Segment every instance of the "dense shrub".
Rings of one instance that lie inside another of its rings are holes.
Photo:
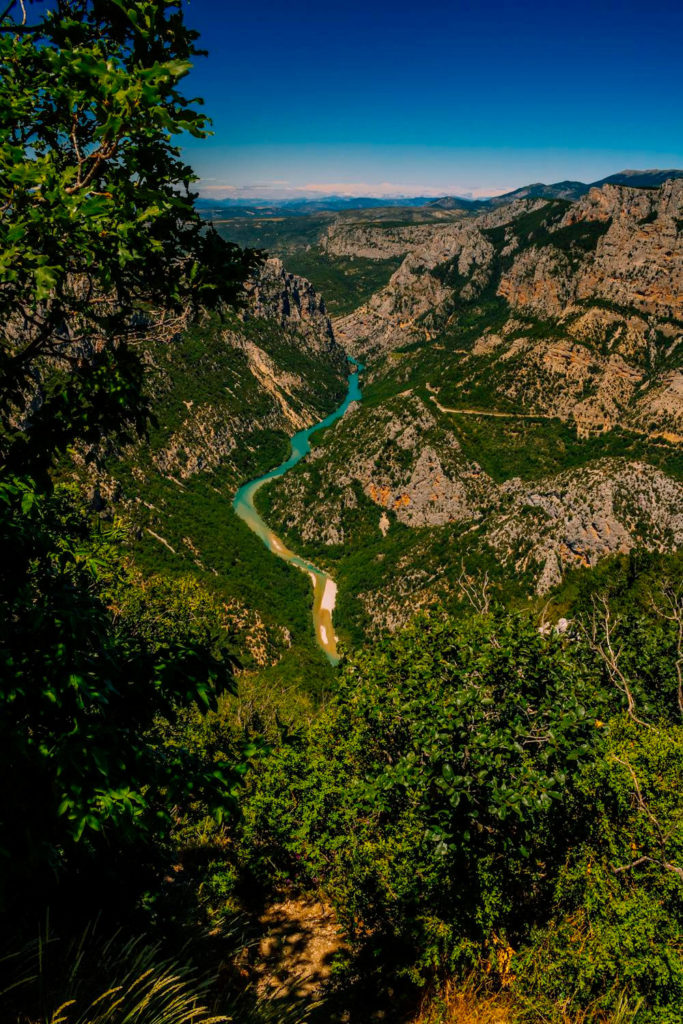
[[[228,807],[239,779],[225,755],[210,762],[180,750],[162,749],[150,739],[150,731],[160,715],[172,721],[181,707],[210,708],[222,691],[234,689],[233,658],[206,624],[207,599],[195,599],[195,608],[205,612],[189,619],[193,606],[176,607],[167,588],[144,584],[120,562],[121,537],[114,528],[104,528],[78,505],[78,497],[65,487],[43,497],[13,481],[0,485],[0,539],[11,556],[11,571],[0,585],[0,614],[13,626],[0,645],[0,769],[5,786],[0,819],[0,908],[16,901],[26,907],[54,895],[54,881],[65,876],[75,882],[89,864],[101,904],[115,897],[112,885],[125,889],[125,879],[147,860],[149,847],[165,835],[174,807],[189,792],[203,792],[209,806]]]
[[[264,857],[280,857],[282,848],[302,860],[309,877],[323,880],[335,899],[346,928],[357,944],[404,944],[407,957],[416,956],[421,973],[470,961],[485,951],[494,931],[516,938],[549,898],[548,878],[563,861],[567,845],[580,826],[573,809],[575,775],[597,741],[595,719],[601,713],[595,688],[557,637],[542,637],[531,622],[519,617],[475,617],[463,623],[424,619],[349,665],[333,702],[313,729],[308,744],[287,747],[270,764],[248,809],[253,838]]]
[[[587,1006],[596,1014],[610,1011],[621,996],[632,1007],[643,1007],[638,1020],[668,1024],[680,1021],[683,1008],[683,944],[680,931],[683,888],[683,818],[681,814],[680,781],[683,768],[683,730],[678,726],[645,730],[631,721],[613,720],[605,756],[592,762],[583,773],[578,787],[589,814],[590,828],[586,839],[572,848],[556,879],[552,918],[513,961],[517,991],[525,998],[533,1019],[559,1019],[558,1004],[570,1016]]]
[[[652,615],[650,625],[634,611],[629,619],[611,622],[610,640],[617,646],[626,673],[636,673],[646,652],[657,650],[642,678],[633,684],[647,721],[625,711],[629,699],[604,658],[604,623],[543,635],[530,616],[499,613],[455,620],[421,617],[411,627],[350,660],[333,699],[309,732],[284,746],[255,773],[245,813],[244,855],[266,875],[275,863],[281,876],[322,888],[334,902],[359,970],[379,970],[419,981],[474,969],[514,989],[518,998],[551,1018],[565,1007],[597,1020],[620,1002],[656,1015],[636,1018],[670,1022],[683,1006],[678,938],[682,873],[680,803],[675,784],[681,768],[680,728],[675,723],[674,634]]]

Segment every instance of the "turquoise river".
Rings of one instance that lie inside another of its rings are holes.
[[[317,641],[332,664],[338,663],[337,642],[332,620],[336,600],[337,586],[333,579],[326,573],[288,549],[266,523],[255,508],[254,501],[256,492],[266,483],[282,476],[304,458],[310,451],[310,438],[316,432],[333,424],[343,416],[352,402],[360,401],[362,397],[359,378],[364,366],[350,359],[354,371],[349,375],[347,394],[342,404],[331,414],[311,427],[296,433],[291,439],[291,455],[285,462],[258,478],[240,487],[235,496],[233,504],[236,513],[265,544],[271,552],[309,575],[313,586],[313,622]]]

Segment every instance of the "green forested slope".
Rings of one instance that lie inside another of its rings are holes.
[[[292,644],[317,661],[310,619],[310,587],[307,578],[275,558],[234,514],[231,502],[239,485],[277,465],[289,455],[289,437],[302,424],[309,425],[333,410],[345,393],[346,361],[339,350],[314,351],[304,332],[261,316],[240,319],[232,315],[208,318],[172,341],[150,339],[145,346],[145,391],[154,416],[145,440],[107,453],[104,470],[93,472],[78,454],[75,464],[64,464],[63,474],[79,479],[101,515],[118,517],[127,527],[128,550],[143,572],[195,576],[210,590],[235,606],[235,620],[241,620],[248,645],[243,654],[246,665],[264,665],[286,652]],[[259,623],[258,642],[249,632]]]

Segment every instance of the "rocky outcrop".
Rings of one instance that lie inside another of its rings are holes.
[[[633,419],[650,436],[660,436],[667,440],[683,444],[683,370],[673,369],[659,375],[645,391],[637,397]]]
[[[378,352],[399,348],[419,338],[430,338],[428,323],[416,323],[420,317],[427,317],[428,321],[438,317],[441,310],[450,299],[450,292],[442,286],[437,279],[424,272],[419,256],[410,254],[393,276],[386,287],[371,298],[365,307],[335,322],[336,336],[348,352],[365,360],[372,359]]]
[[[673,551],[683,544],[683,485],[651,465],[623,460],[599,460],[580,471],[572,470],[532,484],[511,480],[501,487],[500,494],[512,498],[510,508],[492,518],[486,528],[487,541],[506,559],[513,559],[518,570],[534,565],[537,592],[542,593],[561,581],[566,570],[577,565],[594,566],[600,558],[610,554],[627,552],[637,545],[653,550]]]
[[[543,316],[554,316],[563,312],[570,303],[600,300],[658,317],[683,321],[683,180],[668,181],[657,190],[644,190],[608,185],[595,189],[573,204],[549,232],[549,245],[533,247],[521,253],[501,280],[499,291],[513,307],[528,308]],[[606,224],[606,232],[597,239],[594,251],[580,254],[577,266],[565,255],[553,247],[553,233],[559,241],[563,233],[579,224]]]
[[[296,336],[313,351],[332,354],[341,367],[344,363],[344,353],[336,342],[324,301],[308,280],[287,272],[280,258],[271,258],[264,262],[254,279],[247,284],[248,306],[245,315],[276,322],[285,331]]]
[[[668,182],[655,192],[641,191],[634,196],[631,189],[606,186],[600,190],[592,190],[570,213],[578,220],[610,215],[611,226],[598,245],[594,259],[586,262],[578,278],[575,297],[580,300],[598,298],[656,316],[683,322],[683,180]]]
[[[234,467],[235,480],[240,474],[236,463],[264,431],[290,435],[313,424],[332,408],[335,398],[343,393],[348,364],[345,353],[336,342],[323,302],[309,282],[285,271],[280,260],[267,260],[254,280],[247,285],[248,304],[240,319],[223,328],[211,326],[212,339],[201,352],[194,371],[200,391],[206,390],[201,377],[218,376],[218,387],[212,386],[209,401],[188,392],[181,421],[151,457],[161,473],[184,480],[199,472],[215,470],[218,466]],[[158,390],[173,390],[175,352],[169,349],[158,354],[166,362],[157,367]],[[332,386],[335,397],[327,395]]]
[[[527,309],[545,318],[559,317],[575,297],[577,284],[572,273],[568,257],[552,247],[526,249],[515,259],[509,271],[502,275],[498,288],[498,294],[504,297],[510,306]]]
[[[681,514],[683,487],[652,467],[637,463],[607,462],[593,466],[588,473],[570,472],[539,482],[533,486],[514,480],[503,490],[510,503],[469,529],[473,545],[485,545],[494,551],[509,575],[529,579],[539,595],[556,585],[569,568],[594,566],[602,556],[630,551],[636,544],[658,551],[673,551],[683,543],[683,523]],[[420,608],[432,605],[458,592],[462,566],[436,554],[428,539],[422,544],[411,545],[378,585],[360,589],[357,597],[371,623],[369,630],[374,633],[398,629],[407,623]]]
[[[444,342],[472,312],[481,296],[496,294],[509,309],[508,322],[497,326],[497,361],[491,363],[491,338],[486,332],[472,343],[472,358],[445,362],[442,381],[451,385],[461,374],[463,403],[471,391],[489,390],[509,409],[511,402],[522,413],[538,413],[573,421],[583,436],[620,425],[655,435],[680,436],[683,423],[683,406],[677,361],[683,349],[683,180],[678,179],[651,190],[612,185],[594,188],[576,202],[522,201],[447,223],[394,227],[337,225],[330,229],[327,242],[330,252],[405,252],[404,261],[388,283],[363,306],[334,324],[339,341],[350,351],[373,364],[372,375],[395,373],[395,364],[382,358],[395,351]],[[403,373],[401,380],[410,383],[410,373]]]
[[[561,328],[552,336],[550,327],[548,339],[529,338],[522,331],[494,336],[497,342],[495,350],[498,360],[494,377],[479,356],[487,355],[486,344],[491,345],[493,339],[485,338],[474,349],[471,357],[463,357],[462,389],[479,384],[489,374],[492,386],[501,400],[518,409],[522,415],[538,415],[548,418],[557,418],[572,422],[582,437],[607,430],[617,424],[625,425],[633,415],[631,405],[644,379],[644,371],[632,365],[617,353],[601,354],[591,347],[564,336]]]
[[[405,260],[384,288],[371,297],[367,304],[335,323],[335,332],[340,343],[351,353],[367,359],[418,340],[432,337],[434,330],[453,312],[453,289],[430,272],[450,263],[459,279],[459,292],[465,301],[475,298],[490,281],[496,249],[486,235],[486,231],[505,225],[521,214],[543,207],[543,202],[515,202],[506,207],[454,223],[391,228],[350,227],[331,229],[327,242],[328,250],[336,254],[357,255],[370,254],[372,244],[376,244],[375,259],[381,254],[399,255],[406,251]]]
[[[473,544],[493,551],[510,576],[529,579],[531,587],[541,594],[560,582],[568,568],[595,565],[600,558],[640,546],[669,553],[683,544],[683,484],[650,464],[619,458],[600,458],[585,466],[529,481],[516,477],[497,484],[477,463],[466,457],[455,433],[414,394],[406,393],[371,409],[361,409],[338,425],[333,435],[297,470],[281,480],[271,494],[270,522],[291,535],[293,543],[304,541],[316,545],[341,545],[352,536],[360,508],[365,503],[365,522],[374,523],[377,537],[386,537],[399,524],[425,537],[423,543],[404,542],[405,555],[383,576],[380,562],[371,575],[382,575],[382,587],[362,593],[360,600],[378,628],[398,626],[421,605],[449,592],[454,585],[453,566],[443,539],[451,530],[454,538],[471,535]],[[443,537],[436,556],[431,537]],[[375,516],[368,509],[368,503],[377,509]]]
[[[338,221],[329,227],[326,234],[321,238],[320,244],[321,250],[331,256],[368,258],[373,260],[386,259],[403,255],[428,241],[432,237],[434,230],[433,225],[405,225],[398,227],[385,227],[377,225],[354,224],[350,225],[342,221]]]
[[[438,432],[436,419],[420,398],[406,394],[370,411],[361,408],[352,416],[347,415],[334,432],[333,446],[314,448],[304,472],[292,473],[282,480],[272,498],[274,518],[286,529],[295,529],[303,540],[334,544],[344,542],[346,511],[357,507],[360,494],[379,507],[377,529],[388,511],[396,521],[411,527],[442,525],[478,516],[487,503],[493,484],[477,464],[467,460],[455,435],[449,431]]]

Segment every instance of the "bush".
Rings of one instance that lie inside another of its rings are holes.
[[[0,484],[0,539],[11,556],[10,571],[0,585],[0,613],[13,628],[0,645],[0,768],[5,786],[0,821],[0,908],[19,901],[23,909],[53,892],[56,878],[82,878],[92,868],[99,899],[114,899],[126,890],[126,878],[148,862],[149,849],[165,837],[174,804],[200,792],[215,810],[233,806],[240,773],[225,758],[206,763],[184,751],[158,748],[149,735],[160,715],[173,722],[181,707],[212,708],[221,692],[234,690],[234,660],[202,622],[188,622],[170,602],[168,590],[147,588],[121,564],[117,549],[121,539],[116,530],[104,528],[79,508],[70,490],[60,487],[51,495],[39,495],[14,480]]]
[[[499,612],[456,619],[424,615],[402,632],[357,655],[345,667],[335,695],[307,735],[299,734],[252,774],[242,834],[242,854],[264,879],[273,873],[322,890],[333,901],[349,942],[353,972],[423,982],[470,974],[510,989],[511,1003],[529,1021],[614,1020],[667,1024],[682,1018],[683,990],[680,931],[683,848],[683,820],[679,793],[683,740],[676,702],[676,625],[623,591],[620,615],[573,626],[563,635],[541,633],[531,616]],[[606,646],[608,637],[617,660],[618,676]]]
[[[400,966],[414,979],[475,963],[492,950],[493,937],[512,943],[525,935],[529,921],[542,914],[551,896],[550,881],[582,823],[574,792],[577,772],[599,740],[594,723],[601,709],[595,687],[559,638],[541,636],[531,621],[517,616],[495,616],[460,621],[421,618],[409,629],[353,660],[346,669],[336,695],[307,738],[283,749],[267,766],[247,807],[247,838],[263,861],[278,860],[284,873],[295,871],[325,886],[356,949],[376,954],[391,948]]]
[[[592,822],[588,838],[572,850],[556,881],[553,918],[513,961],[517,990],[533,1008],[531,1019],[560,1019],[553,1006],[560,1005],[568,1017],[589,1006],[593,1020],[613,1009],[621,997],[643,1010],[634,1019],[652,1024],[675,1024],[683,1015],[683,969],[681,931],[683,872],[683,835],[679,788],[683,765],[683,730],[678,726],[646,730],[631,721],[613,720],[605,756],[589,764],[578,787]]]

